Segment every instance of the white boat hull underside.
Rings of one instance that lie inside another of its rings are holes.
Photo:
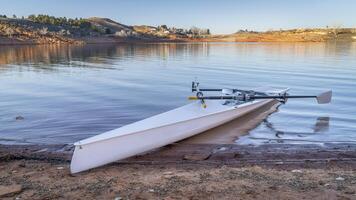
[[[178,108],[143,120],[81,141],[76,143],[71,165],[71,172],[76,173],[100,166],[123,159],[152,150],[181,140],[195,135],[223,124],[255,110],[274,100],[257,100],[234,106],[222,105],[221,101],[206,101],[207,108],[203,108],[200,102],[195,102]]]

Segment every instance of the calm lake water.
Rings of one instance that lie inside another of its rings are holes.
[[[203,87],[228,87],[251,88],[261,86],[274,86],[291,87],[291,94],[316,94],[326,89],[333,89],[334,95],[332,104],[318,105],[312,100],[289,100],[287,104],[280,107],[278,112],[273,114],[250,133],[236,141],[239,144],[281,143],[318,143],[339,142],[356,143],[356,43],[201,43],[197,44],[149,44],[106,46],[18,46],[0,47],[0,143],[12,144],[37,143],[71,143],[171,109],[188,103],[187,98],[190,93],[191,81],[197,77]]]

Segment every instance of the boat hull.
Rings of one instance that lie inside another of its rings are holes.
[[[75,144],[75,148],[71,164],[71,173],[75,173],[83,171],[133,156],[182,140],[223,124],[261,107],[269,103],[274,100],[260,100],[247,105],[226,110],[188,120],[165,125],[160,127],[144,130],[137,132],[99,140],[81,144],[79,143]]]

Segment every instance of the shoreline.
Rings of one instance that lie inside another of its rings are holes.
[[[98,44],[96,45],[105,44],[126,44],[165,43],[198,43],[202,42],[206,43],[223,42],[238,43],[242,42],[249,43],[315,43],[342,42],[350,42],[348,43],[356,42],[356,28],[346,28],[334,30],[332,29],[317,29],[296,29],[275,31],[257,32],[239,32],[231,34],[217,35],[212,35],[201,37],[154,37],[150,38],[140,37],[135,38],[125,37],[119,37],[111,35],[105,36],[70,37],[63,37],[47,35],[43,35],[38,38],[30,38],[26,39],[14,37],[7,37],[3,35],[0,35],[0,46],[21,45],[81,45]]]
[[[113,44],[134,44],[157,43],[157,44],[164,43],[214,43],[218,42],[237,43],[317,43],[340,42],[347,42],[351,43],[356,42],[356,33],[344,35],[337,37],[333,37],[325,35],[320,36],[314,33],[308,36],[309,33],[288,34],[281,32],[274,33],[251,33],[220,35],[214,35],[203,38],[153,38],[149,39],[145,38],[129,38],[107,37],[95,37],[73,38],[68,38],[58,41],[50,40],[38,41],[34,39],[28,40],[23,40],[16,38],[9,38],[0,36],[0,46],[25,45],[78,45],[76,46],[94,44],[98,45]]]
[[[73,46],[98,45],[110,45],[131,44],[168,44],[172,43],[172,44],[176,43],[185,44],[192,44],[197,43],[195,44],[204,43],[265,43],[263,44],[284,43],[328,43],[333,42],[348,43],[352,43],[356,42],[356,40],[354,41],[336,41],[338,40],[333,41],[329,40],[323,41],[244,41],[214,40],[209,40],[204,39],[200,40],[161,40],[157,41],[153,40],[141,41],[116,41],[96,42],[94,41],[90,42],[86,42],[64,43],[47,43],[25,42],[20,42],[2,43],[0,40],[0,46],[6,47],[7,46],[40,46],[45,45],[62,46],[66,45]]]
[[[175,143],[144,154],[135,156],[110,164],[83,172],[78,174],[89,173],[102,170],[111,165],[128,165],[132,164],[149,165],[169,165],[171,164],[192,165],[190,164],[213,166],[225,165],[239,167],[258,166],[277,169],[288,169],[298,167],[307,168],[324,169],[330,167],[337,167],[341,169],[352,169],[356,170],[356,144],[351,144],[347,143],[341,144],[326,144],[322,145],[310,144],[306,145],[296,144],[266,144],[257,146],[251,145],[221,144],[193,144]],[[11,162],[21,160],[33,160],[54,163],[69,164],[74,149],[73,145],[62,144],[64,145],[0,145],[0,162]]]
[[[120,199],[200,199],[204,198],[221,199],[229,199],[238,197],[244,199],[264,199],[268,193],[274,199],[340,199],[353,199],[356,195],[356,145],[345,144],[307,145],[283,145],[279,144],[255,146],[243,146],[227,144],[173,144],[147,154],[134,157],[101,167],[76,174],[70,174],[69,168],[72,146],[64,145],[44,145],[40,146],[26,145],[8,146],[0,144],[0,199],[81,199],[85,198]]]

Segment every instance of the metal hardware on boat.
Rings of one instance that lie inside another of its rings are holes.
[[[260,99],[275,99],[284,103],[289,99],[294,98],[314,98],[317,100],[318,104],[322,104],[331,103],[332,91],[327,91],[318,95],[289,95],[286,93],[274,95],[269,95],[266,93],[251,90],[229,89],[199,89],[198,87],[199,83],[197,82],[193,82],[192,85],[192,90],[193,92],[197,92],[196,94],[196,98],[192,97],[189,97],[190,100],[200,100],[205,104],[202,100],[232,100],[244,102]],[[224,94],[220,96],[203,96],[202,90],[203,91],[220,91]],[[227,94],[229,95],[224,95]]]

